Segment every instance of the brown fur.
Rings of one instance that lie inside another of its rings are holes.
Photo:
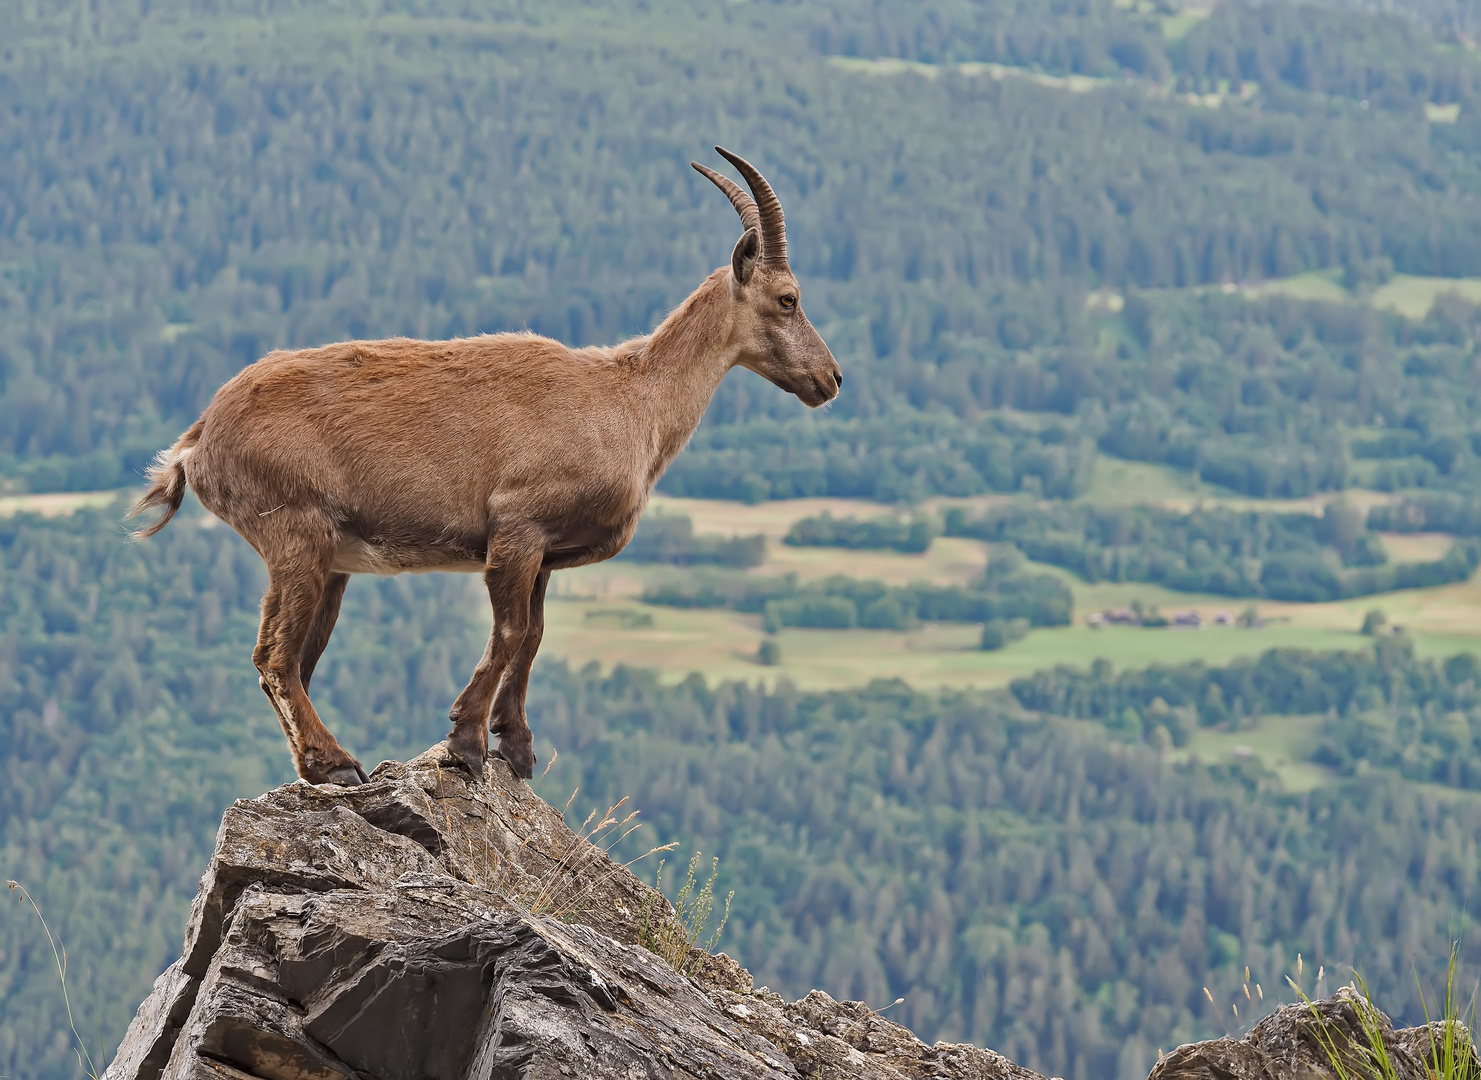
[[[499,752],[525,777],[536,760],[523,706],[529,671],[540,642],[545,591],[551,571],[608,559],[626,545],[660,475],[691,437],[722,377],[735,365],[747,367],[815,407],[837,396],[843,374],[802,311],[796,281],[786,264],[762,258],[767,241],[752,227],[736,246],[731,265],[716,271],[650,334],[613,347],[573,349],[534,334],[500,334],[438,342],[392,339],[271,353],[224,384],[199,419],[150,468],[150,487],[129,513],[164,507],[163,516],[134,535],[151,536],[175,515],[188,484],[206,508],[237,530],[262,555],[270,575],[254,662],[289,742],[299,775],[312,782],[362,783],[365,772],[324,727],[306,696],[311,674],[331,634],[348,574],[446,570],[483,573],[494,612],[494,628],[482,660],[452,709],[451,750],[480,773],[490,726],[500,737]]]

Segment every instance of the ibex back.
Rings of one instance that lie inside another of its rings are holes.
[[[436,342],[395,339],[271,353],[224,384],[198,420],[150,467],[148,489],[129,513],[164,508],[161,517],[134,535],[150,536],[171,520],[189,486],[207,509],[237,530],[261,555],[270,575],[253,662],[289,742],[298,774],[312,783],[361,784],[366,772],[323,725],[306,695],[314,669],[331,634],[349,574],[440,570],[482,572],[493,609],[493,629],[485,652],[451,710],[450,751],[481,776],[490,729],[499,736],[498,752],[520,776],[531,777],[536,759],[524,707],[529,671],[542,637],[544,597],[551,571],[609,559],[626,545],[660,475],[690,439],[724,374],[739,364],[816,408],[837,396],[843,373],[803,313],[798,284],[787,263],[783,210],[766,180],[743,159],[717,148],[742,174],[755,198],[722,175],[693,163],[730,198],[744,225],[728,266],[716,271],[651,333],[612,347],[574,348],[525,332]]]

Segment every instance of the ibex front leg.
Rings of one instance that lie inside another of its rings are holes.
[[[449,751],[481,778],[487,749],[490,704],[503,675],[523,649],[531,626],[531,599],[541,575],[542,550],[534,549],[517,552],[500,550],[496,566],[492,547],[490,564],[484,575],[493,611],[493,626],[488,646],[471,679],[449,712],[454,728],[448,739]],[[518,776],[531,778],[535,761],[527,726],[523,728],[524,739],[511,739],[501,730],[500,751]],[[543,598],[543,583],[539,590]]]
[[[329,576],[318,606],[309,634],[305,640],[301,654],[301,678],[306,691],[309,687],[313,673],[334,629],[349,576],[344,573],[334,573]]]
[[[535,760],[532,735],[526,719],[525,703],[530,671],[543,637],[545,595],[551,572],[543,569],[537,576],[528,601],[529,619],[521,646],[505,669],[494,700],[490,721],[490,730],[500,738],[498,753],[508,761],[516,773],[527,778],[532,777]]]

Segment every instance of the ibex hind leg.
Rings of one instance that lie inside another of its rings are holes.
[[[318,550],[308,545],[291,545],[289,552],[274,550],[269,566],[269,587],[264,598],[262,623],[253,659],[260,673],[260,683],[279,719],[290,746],[298,775],[311,783],[360,784],[367,780],[363,769],[324,726],[308,698],[304,675],[306,652],[316,629],[320,629],[320,614],[330,576],[328,568],[333,550]],[[326,641],[333,618],[321,637]],[[323,639],[315,647],[322,651]]]

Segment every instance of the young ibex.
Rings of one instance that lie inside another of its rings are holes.
[[[261,555],[270,575],[253,662],[289,742],[298,774],[311,783],[359,784],[366,772],[323,725],[306,695],[311,676],[332,632],[349,574],[444,570],[483,573],[495,622],[485,653],[452,708],[449,748],[474,774],[482,774],[490,727],[499,737],[498,753],[524,778],[532,776],[536,758],[524,708],[529,671],[542,637],[544,600],[551,571],[609,559],[626,545],[661,473],[688,442],[725,373],[739,364],[816,408],[834,398],[842,385],[842,370],[801,309],[799,286],[788,265],[783,211],[768,182],[746,160],[717,148],[742,174],[755,198],[714,170],[691,163],[729,197],[745,228],[727,266],[716,271],[651,333],[612,347],[571,348],[531,333],[506,333],[440,342],[394,339],[271,353],[224,384],[200,417],[148,470],[149,487],[129,515],[162,506],[162,516],[134,535],[151,536],[172,519],[189,485],[206,508],[237,530]]]

